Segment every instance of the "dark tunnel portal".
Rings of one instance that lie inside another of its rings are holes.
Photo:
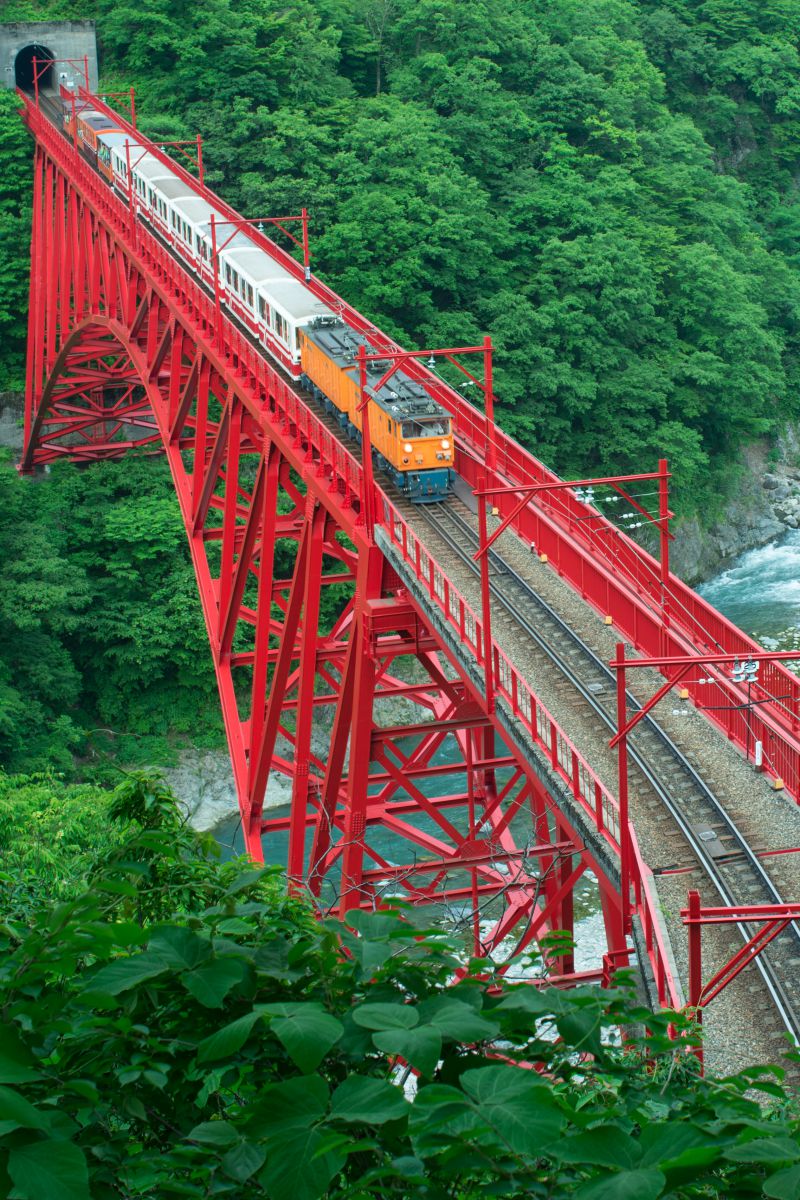
[[[18,88],[27,92],[34,92],[34,57],[37,61],[38,84],[41,89],[53,87],[54,81],[53,63],[54,55],[50,50],[39,44],[32,44],[19,51],[15,60],[15,83]]]

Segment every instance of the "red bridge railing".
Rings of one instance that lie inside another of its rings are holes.
[[[459,642],[471,651],[479,665],[485,664],[487,651],[492,654],[497,694],[502,697],[533,743],[545,752],[552,768],[566,785],[572,797],[592,820],[599,834],[616,855],[620,855],[620,819],[618,803],[496,642],[487,648],[480,619],[388,499],[382,497],[384,524],[392,544],[457,635]],[[672,972],[671,961],[660,920],[660,908],[652,874],[642,859],[632,825],[630,835],[633,850],[632,877],[633,908],[640,919],[660,1002],[663,1006],[680,1007],[680,993]]]

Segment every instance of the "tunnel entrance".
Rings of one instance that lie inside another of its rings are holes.
[[[54,87],[53,53],[46,47],[40,44],[31,44],[20,50],[15,59],[15,83],[18,88],[27,92],[34,92],[34,59],[37,60],[38,85],[40,89],[50,88]]]

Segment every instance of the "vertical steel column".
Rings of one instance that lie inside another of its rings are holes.
[[[366,347],[361,343],[358,349],[359,377],[359,408],[362,419],[362,455],[363,489],[362,503],[364,510],[363,514],[367,537],[371,543],[374,538],[374,482],[369,415],[369,399],[366,392],[367,381],[366,374]]]
[[[574,942],[574,889],[567,888],[562,893],[558,923],[559,928],[570,936]],[[572,856],[564,854],[554,865],[555,873],[560,889],[565,887],[572,874]],[[556,960],[555,969],[558,974],[572,974],[575,969],[574,947]],[[563,822],[556,818],[556,828],[555,837],[556,841],[570,841],[570,835]]]
[[[358,616],[353,634],[355,638],[355,667],[346,808],[343,837],[341,898],[339,911],[342,918],[352,908],[359,908],[364,898],[362,886],[370,764],[372,755],[372,734],[375,673],[362,611]]]
[[[215,338],[218,347],[222,348],[223,340],[223,329],[221,307],[221,299],[219,277],[219,256],[217,248],[216,221],[213,211],[210,216],[210,224],[212,248],[211,257],[211,263],[213,274],[213,281],[215,316]]]
[[[325,863],[331,847],[333,827],[342,784],[342,776],[352,722],[354,689],[357,657],[359,650],[356,622],[350,622],[350,638],[344,663],[340,675],[339,696],[333,723],[320,807],[315,827],[309,865],[309,887],[314,895],[319,896],[325,873]]]
[[[227,453],[225,465],[225,484],[218,592],[219,613],[221,618],[227,613],[234,577],[234,557],[237,547],[237,539],[242,530],[237,524],[237,515],[240,453],[243,412],[243,407],[234,393],[229,399],[229,432]]]
[[[247,849],[249,854],[258,861],[263,860],[260,832],[261,814],[287,687],[291,664],[297,657],[296,641],[305,589],[305,575],[308,559],[306,543],[310,535],[310,526],[306,523],[299,543],[288,603],[286,609],[282,634],[261,725],[260,745],[251,744],[250,775],[248,786],[251,815]],[[263,698],[256,698],[256,703],[265,704]]]
[[[353,689],[349,745],[349,761],[343,836],[340,914],[344,915],[349,909],[360,905],[363,899],[363,871],[370,765],[372,754],[373,713],[376,669],[366,615],[366,607],[369,600],[380,596],[383,567],[383,557],[373,544],[360,552],[356,584],[356,599],[351,634],[354,640]]]
[[[667,610],[667,590],[669,586],[670,574],[669,543],[669,522],[670,514],[668,504],[668,463],[666,459],[659,459],[659,522],[660,544],[660,574],[662,589],[662,614],[666,625],[669,621]]]
[[[303,256],[304,274],[306,282],[309,282],[311,277],[310,260],[308,229],[308,215],[307,210],[304,206],[301,210],[302,224],[302,242]]]
[[[269,642],[272,619],[271,611],[273,586],[274,552],[276,537],[277,504],[279,481],[280,456],[274,443],[270,441],[264,451],[263,469],[265,478],[263,495],[258,575],[258,594],[249,726],[250,739],[249,766],[253,769],[255,750],[260,744],[265,712],[265,702],[267,683]]]
[[[306,519],[308,530],[305,547],[306,562],[295,731],[295,768],[292,792],[287,873],[290,881],[299,886],[304,882],[306,823],[308,814],[310,753],[314,703],[314,685],[316,680],[324,532],[326,524],[326,511],[310,497],[307,501]]]
[[[46,370],[49,375],[56,356],[56,343],[58,304],[58,289],[57,285],[59,248],[57,241],[55,199],[56,178],[61,176],[54,166],[46,173],[45,210],[46,257],[48,276],[46,287],[48,317],[45,341],[45,360]]]
[[[703,1010],[701,1005],[703,984],[702,979],[702,945],[701,900],[698,890],[690,890],[688,894],[689,918],[688,923],[689,977],[689,990],[688,1003],[693,1012],[693,1017],[699,1027],[702,1027]],[[702,1044],[695,1050],[702,1067],[704,1057]]]
[[[489,568],[489,556],[487,548],[487,532],[486,499],[480,493],[485,489],[486,481],[482,475],[478,480],[478,494],[477,498],[479,531],[481,595],[482,609],[482,627],[485,679],[485,693],[487,712],[492,715],[495,706],[493,660],[493,645],[491,621],[491,602]]]
[[[494,410],[493,375],[492,355],[493,351],[491,339],[488,335],[483,338],[484,364],[484,380],[485,410],[488,424],[487,451],[487,465],[492,472],[496,469],[496,448]]]
[[[37,144],[34,157],[34,166],[30,276],[28,326],[26,349],[26,381],[24,423],[24,446],[29,445],[33,420],[39,404],[43,376],[40,357],[44,338],[41,326],[42,312],[43,263],[42,228],[42,193],[44,170],[44,153]]]
[[[630,877],[629,796],[628,792],[629,784],[627,734],[623,733],[618,742],[618,782],[620,861],[621,898],[623,922],[623,932],[627,935],[630,931]],[[617,731],[624,731],[627,722],[626,677],[625,667],[621,666],[617,672]],[[617,660],[625,661],[625,643],[617,642]]]

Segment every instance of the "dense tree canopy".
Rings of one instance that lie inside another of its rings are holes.
[[[638,466],[664,452],[673,456],[684,509],[719,486],[719,474],[741,444],[797,413],[799,288],[795,271],[800,214],[795,192],[800,134],[800,4],[795,0],[637,0],[298,0],[289,7],[274,0],[143,0],[11,0],[6,19],[85,15],[97,19],[104,78],[113,85],[136,84],[144,128],[163,134],[204,133],[211,180],[242,211],[291,211],[305,203],[312,212],[315,267],[352,302],[406,341],[434,344],[490,331],[495,340],[502,421],[538,454],[566,472]],[[0,236],[14,237],[18,213],[3,217],[3,196],[18,186],[16,170],[0,194]],[[17,163],[20,131],[6,129],[2,145]],[[3,297],[9,323],[19,319],[18,296]]]
[[[214,679],[185,536],[165,463],[140,460],[99,465],[83,470],[61,463],[42,481],[20,479],[8,461],[0,462],[0,560],[5,574],[0,602],[0,765],[12,770],[70,769],[73,753],[115,748],[125,761],[166,751],[159,743],[171,731],[211,736],[220,728]]]

